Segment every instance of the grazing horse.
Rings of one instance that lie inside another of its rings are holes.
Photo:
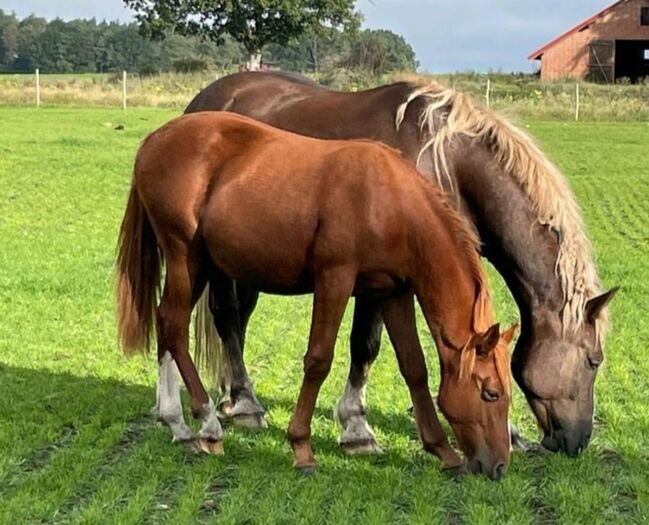
[[[455,195],[457,205],[478,232],[483,254],[504,278],[520,310],[522,326],[512,359],[513,374],[532,408],[544,433],[543,446],[575,456],[588,445],[593,426],[595,378],[603,357],[603,343],[607,329],[607,305],[617,289],[602,293],[580,212],[565,178],[526,134],[464,94],[435,83],[401,82],[355,93],[328,90],[301,76],[276,73],[238,73],[214,82],[195,97],[185,112],[228,109],[280,128],[313,137],[329,139],[370,138],[400,150],[405,157],[416,163],[421,174]],[[226,303],[218,303],[219,312],[232,311],[233,322],[219,347],[210,323],[205,321],[206,300],[198,310],[207,334],[198,338],[198,356],[207,350],[212,358],[221,362],[219,384],[224,392],[223,411],[234,416],[235,422],[263,423],[263,408],[257,400],[243,362],[243,343],[247,322],[256,302],[257,292],[241,282]],[[344,395],[336,410],[342,426],[341,444],[349,451],[378,449],[365,415],[364,392],[369,368],[380,348],[381,314],[357,300],[351,339],[351,369]]]
[[[426,364],[415,326],[414,295],[419,301],[438,348],[442,377],[438,403],[453,429],[472,470],[498,480],[508,466],[510,445],[507,419],[510,396],[507,344],[512,340],[515,327],[501,334],[493,319],[490,293],[477,249],[477,240],[440,191],[417,174],[416,168],[387,146],[367,141],[323,141],[286,132],[232,113],[204,112],[175,119],[150,135],[138,151],[131,191],[120,234],[117,272],[119,333],[125,352],[148,347],[156,318],[160,372],[157,409],[162,420],[169,425],[176,440],[190,441],[209,453],[222,452],[222,432],[213,403],[204,388],[187,350],[191,310],[208,283],[219,304],[230,295],[234,279],[264,292],[284,294],[314,293],[311,333],[304,361],[304,378],[288,433],[297,469],[312,469],[316,462],[310,444],[310,426],[318,392],[330,369],[336,337],[349,296],[355,295],[381,312],[412,398],[418,430],[425,449],[439,456],[444,468],[460,468],[462,462],[448,442],[438,420],[428,388]],[[184,422],[176,374],[176,364],[189,391],[193,414],[202,421],[198,441]],[[154,308],[164,259],[166,278],[159,308]],[[219,332],[230,322],[215,311]]]

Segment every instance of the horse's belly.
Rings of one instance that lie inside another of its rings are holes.
[[[287,254],[269,253],[263,250],[259,250],[257,246],[236,245],[225,240],[210,252],[215,264],[220,270],[231,278],[247,283],[257,289],[268,293],[287,294],[309,293],[312,289],[312,273],[305,263],[305,258],[300,254],[296,254],[296,258],[284,256]]]
[[[246,213],[228,214],[227,211],[210,214],[209,221],[204,227],[204,235],[208,250],[216,266],[231,278],[250,283],[260,290],[278,293],[307,293],[312,287],[312,272],[309,255],[313,236],[306,233],[314,229],[305,218],[298,215],[279,218],[272,213],[266,214],[259,210],[248,209]]]

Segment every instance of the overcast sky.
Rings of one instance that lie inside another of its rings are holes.
[[[447,72],[471,70],[484,71],[501,69],[505,71],[532,71],[532,64],[525,57],[550,39],[610,4],[613,0],[539,0],[532,2],[525,0],[357,0],[357,6],[365,17],[365,27],[389,29],[404,36],[416,52],[422,71]],[[32,13],[48,18],[90,18],[127,21],[132,20],[132,14],[119,0],[0,0],[0,8],[6,11],[15,11],[20,18]]]

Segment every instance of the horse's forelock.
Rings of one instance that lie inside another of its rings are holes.
[[[509,371],[509,356],[506,345],[502,345],[499,341],[492,354],[494,364],[498,378],[509,400],[511,401],[511,377]],[[461,350],[460,359],[458,370],[458,380],[468,380],[472,378],[475,369],[477,353],[475,347],[469,348],[470,340],[465,347]]]

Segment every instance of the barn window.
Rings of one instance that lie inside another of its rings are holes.
[[[642,7],[641,10],[641,25],[644,26],[649,26],[649,7]]]

